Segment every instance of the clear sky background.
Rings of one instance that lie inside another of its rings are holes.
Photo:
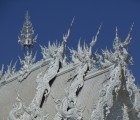
[[[75,16],[75,20],[69,41],[68,41],[67,45],[76,49],[78,40],[81,36],[83,44],[84,39],[88,43],[90,43],[91,39],[96,33],[100,23],[104,23],[103,24],[99,37],[98,41],[95,47],[94,46],[94,51],[98,50],[100,53],[107,45],[108,49],[112,49],[112,45],[115,35],[115,29],[117,25],[119,30],[119,35],[122,41],[125,39],[129,31],[131,25],[134,21],[134,28],[132,34],[132,38],[131,44],[129,48],[129,51],[132,56],[134,60],[134,66],[129,66],[136,79],[136,83],[140,85],[140,42],[140,0],[0,0],[0,64],[5,64],[5,65],[9,64],[12,59],[14,63],[18,58],[18,56],[23,57],[24,52],[21,48],[17,41],[18,41],[18,36],[23,25],[25,14],[27,9],[28,9],[35,32],[38,36],[37,43],[33,51],[38,51],[38,60],[42,58],[40,49],[39,44],[43,45],[47,45],[48,41],[56,41],[54,40],[62,41],[62,37],[63,33],[66,33],[69,26],[73,17]]]

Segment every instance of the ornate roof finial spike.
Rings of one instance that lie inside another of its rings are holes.
[[[23,27],[21,31],[21,35],[19,37],[18,43],[20,43],[22,47],[28,50],[29,49],[33,47],[34,47],[34,46],[36,42],[37,36],[34,37],[34,32],[31,21],[30,20],[29,12],[27,10],[25,17],[25,21],[23,25]]]
[[[102,23],[101,23],[96,34],[95,39],[93,36],[91,43],[90,44],[89,55],[91,58],[92,54],[92,49],[97,41],[99,33],[100,33],[100,30],[102,26]]]
[[[118,29],[116,25],[116,39],[118,39]]]
[[[100,32],[101,26],[102,28],[102,23],[101,23],[96,34],[95,38],[93,37],[91,42],[90,45],[90,49],[92,49],[96,42],[98,38],[98,36]]]
[[[31,19],[30,18],[28,10],[26,12],[25,19],[27,20]]]
[[[130,38],[131,34],[132,31],[134,26],[134,22],[133,22],[128,33],[127,38]]]
[[[131,33],[133,29],[134,25],[134,21],[131,26],[128,34],[123,44],[124,47],[128,47],[128,46],[130,43],[132,38],[131,37]]]
[[[94,42],[95,41],[96,42],[98,38],[98,36],[100,32],[102,25],[102,23],[101,23],[96,34]]]
[[[80,54],[82,50],[81,49],[81,39],[80,37],[78,44],[78,51]]]
[[[116,26],[116,34],[113,44],[113,48],[116,52],[116,49],[118,51],[119,50],[120,42],[118,35],[118,28]]]
[[[134,24],[134,22],[133,22],[130,29],[129,33],[130,35],[133,30]]]
[[[83,49],[84,51],[86,49],[86,45],[85,41],[87,40],[84,40],[84,44]]]
[[[48,43],[48,48],[50,48],[51,44],[50,43],[50,39]]]
[[[66,43],[69,37],[70,33],[71,30],[75,19],[75,16],[72,20],[71,25],[70,23],[70,28],[68,30],[67,34],[63,35],[63,42],[65,42]]]
[[[70,34],[70,30],[71,31],[74,20],[74,17],[71,23],[70,28],[69,28],[67,33],[63,35],[63,40],[61,44],[61,51],[63,51],[64,53],[65,46],[68,40]]]

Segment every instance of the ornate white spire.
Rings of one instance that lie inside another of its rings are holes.
[[[96,34],[95,39],[93,36],[91,43],[90,42],[89,54],[90,58],[92,55],[92,49],[97,41],[99,33],[100,33],[100,30],[102,26],[102,23],[99,27],[99,28]]]
[[[119,51],[120,40],[118,34],[118,28],[116,26],[116,34],[113,45],[113,49],[116,51]]]
[[[32,46],[33,48],[36,42],[37,36],[34,37],[34,32],[30,18],[28,11],[27,10],[25,17],[25,21],[23,25],[23,27],[21,31],[21,35],[19,37],[18,43],[20,43],[22,47],[26,48],[27,49],[31,48]]]
[[[127,36],[123,44],[121,45],[127,49],[129,44],[130,44],[132,37],[131,38],[131,33],[133,29],[134,23],[133,23]]]
[[[21,31],[21,33],[19,37],[18,44],[19,42],[21,46],[26,50],[26,54],[24,54],[24,59],[22,59],[19,57],[20,62],[22,66],[21,68],[20,75],[22,77],[19,77],[20,82],[21,81],[27,77],[31,71],[31,67],[33,63],[34,63],[36,58],[36,53],[34,57],[33,57],[32,53],[31,48],[33,48],[36,42],[37,36],[38,35],[34,36],[34,32],[30,18],[28,11],[27,10],[25,17],[25,23],[24,21],[23,27]]]

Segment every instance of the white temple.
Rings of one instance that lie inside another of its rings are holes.
[[[24,24],[18,41],[21,45],[26,51],[24,58],[19,58],[21,66],[20,70],[16,71],[16,63],[14,64],[10,63],[7,67],[6,71],[3,64],[0,73],[0,120],[140,120],[140,95],[139,88],[135,84],[135,79],[132,73],[128,68],[129,64],[132,64],[132,58],[128,52],[128,47],[130,43],[131,39],[131,33],[133,26],[133,24],[131,28],[129,33],[125,40],[121,42],[119,37],[117,27],[116,30],[116,35],[113,44],[113,51],[106,49],[102,50],[102,54],[99,54],[93,49],[97,41],[101,26],[99,28],[95,36],[91,40],[90,44],[85,44],[82,46],[79,41],[77,48],[77,50],[69,49],[71,56],[71,61],[67,62],[67,56],[66,54],[67,44],[70,34],[74,20],[72,22],[66,34],[64,34],[61,43],[51,43],[49,42],[47,46],[41,46],[42,54],[43,58],[39,61],[36,62],[36,53],[34,56],[32,53],[32,49],[36,42],[37,38],[34,34],[34,32],[30,18],[27,11]]]

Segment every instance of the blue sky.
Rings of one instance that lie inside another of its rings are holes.
[[[134,65],[130,67],[136,79],[137,83],[140,83],[140,71],[139,73],[140,65],[140,12],[139,14],[140,8],[140,0],[58,0],[0,0],[0,42],[1,40],[0,47],[0,54],[1,58],[0,60],[0,64],[5,64],[5,65],[9,64],[12,59],[15,62],[18,58],[18,56],[23,57],[23,51],[20,46],[17,42],[18,40],[18,36],[23,25],[24,19],[25,14],[27,9],[28,9],[35,31],[38,36],[37,43],[33,51],[38,51],[38,59],[41,59],[39,44],[43,45],[47,45],[48,41],[55,41],[56,39],[61,42],[63,33],[66,33],[72,19],[75,15],[75,20],[71,34],[70,38],[67,44],[70,47],[77,48],[78,39],[81,37],[83,42],[85,40],[88,44],[91,40],[91,39],[96,33],[100,23],[104,23],[103,24],[99,37],[98,41],[94,49],[95,52],[98,48],[99,53],[101,50],[106,48],[106,45],[110,49],[112,49],[112,45],[115,35],[115,29],[117,25],[119,30],[119,35],[122,41],[125,39],[129,31],[130,26],[134,21],[134,28],[132,34],[132,41],[129,50],[134,60]]]

